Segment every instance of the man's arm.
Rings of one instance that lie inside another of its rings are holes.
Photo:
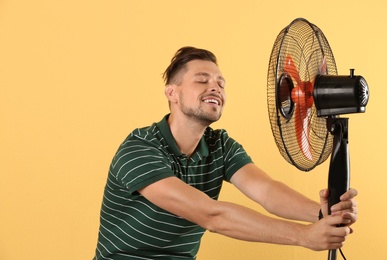
[[[253,164],[248,164],[235,173],[231,179],[231,183],[237,187],[238,189],[248,197],[261,205],[269,212],[278,216],[288,219],[312,222],[317,222],[320,208],[320,204],[312,200],[292,189],[280,182],[274,180],[263,171]]]
[[[263,171],[253,164],[247,164],[235,173],[231,179],[231,182],[248,197],[260,204],[269,212],[278,216],[288,219],[306,221],[312,223],[318,221],[319,210],[321,209],[324,216],[328,215],[328,190],[324,190],[320,191],[320,204],[308,198],[280,182],[276,181],[271,178]],[[345,219],[350,220],[347,224],[353,224],[357,219],[357,202],[353,200],[357,194],[357,190],[351,189],[341,196],[341,202],[331,207],[332,215],[342,215]]]
[[[210,231],[218,233],[241,240],[279,244],[303,246],[315,250],[320,250],[335,249],[341,247],[346,237],[350,232],[348,227],[344,227],[336,228],[336,226],[344,221],[343,216],[332,216],[325,219],[314,224],[307,225],[276,219],[269,217],[247,208],[236,204],[213,200],[204,193],[188,185],[175,177],[169,177],[156,182],[140,190],[140,194],[159,207],[165,210],[197,224]]]

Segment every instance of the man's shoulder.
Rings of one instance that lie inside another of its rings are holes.
[[[130,146],[144,144],[142,145],[159,146],[161,141],[162,137],[159,132],[160,132],[155,123],[151,125],[146,127],[137,128],[132,131],[124,140],[121,145],[121,147],[125,147]]]
[[[132,131],[127,138],[127,139],[134,138],[147,139],[151,139],[158,134],[159,130],[156,123],[153,123],[152,125],[144,127],[137,128]]]
[[[149,140],[162,139],[162,132],[161,128],[166,127],[167,125],[167,119],[168,115],[167,115],[163,117],[161,121],[157,123],[155,122],[150,125],[144,127],[140,127],[136,128],[127,136],[126,140],[132,139]]]

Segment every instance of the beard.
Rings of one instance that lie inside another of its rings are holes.
[[[214,111],[210,112],[204,111],[203,107],[201,105],[195,108],[189,107],[184,104],[183,100],[180,100],[181,104],[181,108],[182,112],[184,115],[198,123],[202,124],[204,126],[208,126],[215,122],[219,120],[222,114],[222,110],[219,111],[218,112],[216,108],[211,109]]]

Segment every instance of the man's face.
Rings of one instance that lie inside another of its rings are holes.
[[[179,106],[183,114],[188,117],[207,126],[216,121],[221,117],[226,98],[224,87],[225,87],[225,81],[217,65],[213,62],[200,60],[194,60],[186,63],[186,70],[182,77],[181,83],[177,88],[179,95]]]

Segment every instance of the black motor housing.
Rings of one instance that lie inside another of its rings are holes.
[[[349,76],[329,75],[317,75],[314,86],[314,103],[317,109],[317,116],[330,116],[353,113],[360,113],[365,112],[365,108],[368,102],[369,96],[369,89],[366,80],[361,76],[354,76],[354,71],[352,68]]]

